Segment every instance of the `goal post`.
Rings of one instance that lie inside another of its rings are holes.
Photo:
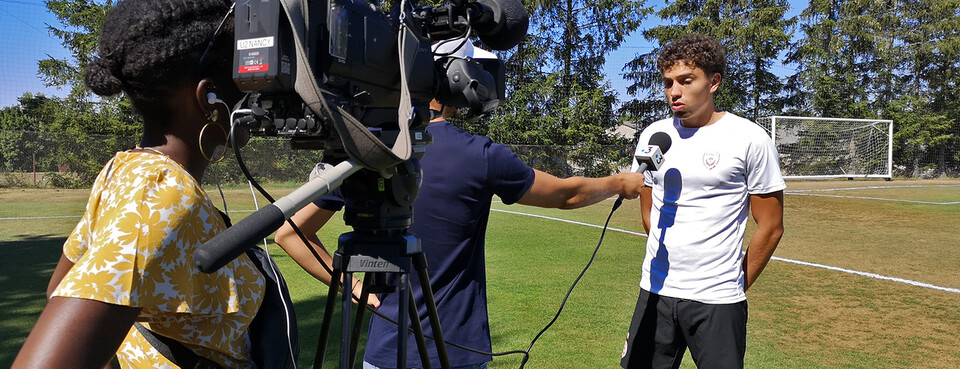
[[[893,120],[810,117],[769,116],[757,119],[756,123],[767,131],[775,143],[779,153],[781,170],[785,178],[792,179],[870,178],[892,179]]]

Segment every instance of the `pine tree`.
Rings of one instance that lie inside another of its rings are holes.
[[[878,115],[870,106],[873,99],[871,81],[875,66],[877,44],[875,35],[882,33],[873,12],[876,0],[811,0],[810,5],[800,14],[804,36],[793,47],[787,58],[787,62],[798,63],[799,71],[788,80],[794,93],[790,100],[793,108],[803,114],[830,117],[857,118],[869,118]]]
[[[925,167],[941,173],[947,170],[960,170],[960,154],[956,148],[960,147],[960,60],[960,0],[903,0],[901,6],[906,17],[900,30],[898,44],[905,51],[904,73],[907,82],[902,96],[895,101],[888,114],[895,117],[897,143],[903,147],[901,154],[909,161],[913,176],[919,175]]]
[[[672,23],[645,30],[643,34],[646,39],[660,45],[649,53],[639,55],[625,67],[625,77],[633,82],[627,92],[634,95],[647,95],[624,105],[624,112],[635,119],[649,122],[663,117],[668,111],[663,100],[661,74],[656,68],[656,59],[665,45],[686,34],[702,34],[719,39],[727,54],[727,71],[714,100],[718,108],[754,119],[760,116],[779,113],[784,103],[780,95],[784,84],[770,69],[772,63],[788,45],[795,19],[784,18],[789,7],[786,0],[679,0],[670,3],[657,13],[659,17]]]
[[[609,145],[625,144],[608,131],[621,123],[613,110],[617,100],[614,92],[602,74],[602,68],[607,54],[618,47],[629,33],[638,27],[640,21],[649,11],[642,0],[605,0],[596,2],[583,0],[551,0],[527,4],[532,14],[530,31],[527,38],[508,58],[509,97],[494,116],[489,119],[489,134],[496,141],[515,144],[538,145],[566,145],[572,147],[567,168],[558,168],[555,174],[562,175],[574,174],[605,175],[616,169],[616,159],[624,155],[610,152]]]

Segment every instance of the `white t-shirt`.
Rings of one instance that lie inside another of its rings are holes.
[[[745,300],[741,250],[749,212],[749,194],[764,194],[784,190],[786,186],[781,174],[775,145],[763,129],[750,121],[726,112],[716,123],[700,128],[687,128],[682,126],[679,119],[671,118],[657,121],[644,130],[639,137],[638,150],[647,146],[650,138],[655,132],[666,132],[673,141],[659,170],[645,172],[645,185],[652,187],[651,227],[647,241],[640,287],[656,294],[714,304],[734,303]],[[634,161],[633,167],[636,171],[639,164]]]

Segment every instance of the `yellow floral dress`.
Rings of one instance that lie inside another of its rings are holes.
[[[119,152],[106,166],[95,181],[83,217],[65,243],[62,253],[75,264],[55,289],[54,296],[90,299],[113,304],[143,308],[137,320],[153,332],[176,339],[198,354],[226,367],[235,368],[252,367],[247,329],[262,301],[265,287],[263,277],[245,254],[214,273],[208,274],[197,271],[192,254],[204,242],[225,229],[224,223],[207,195],[193,177],[180,165],[165,156],[147,152]],[[146,341],[135,328],[131,328],[116,354],[124,368],[176,368]]]

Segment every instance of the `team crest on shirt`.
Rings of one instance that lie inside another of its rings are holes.
[[[703,164],[708,170],[712,170],[718,164],[719,160],[719,152],[711,151],[712,152],[707,152],[703,154]]]

